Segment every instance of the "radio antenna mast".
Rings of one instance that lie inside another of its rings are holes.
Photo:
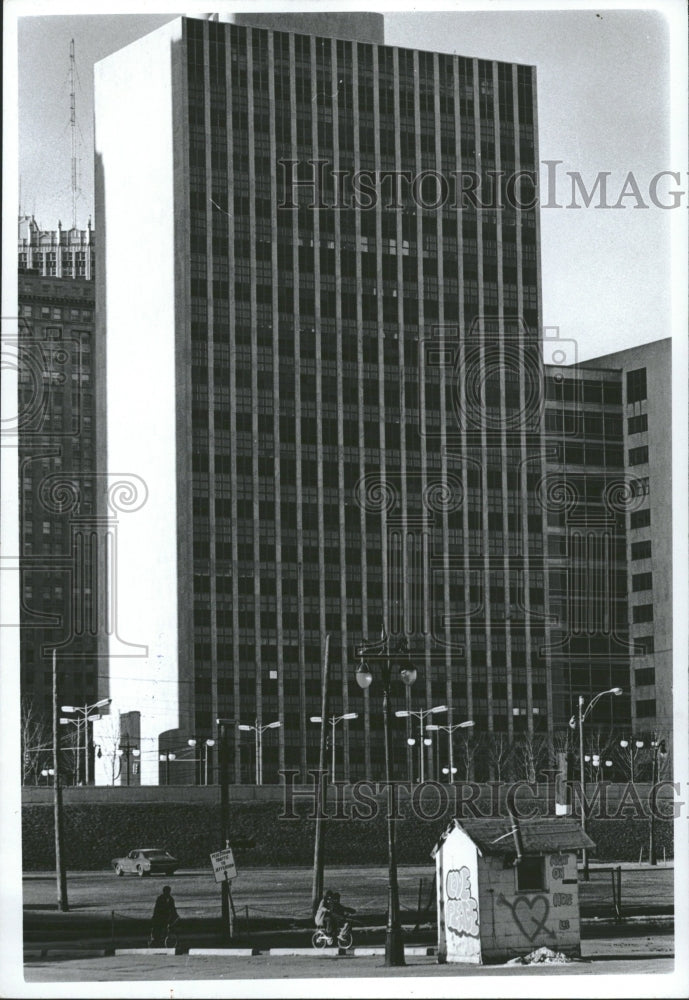
[[[72,204],[72,229],[76,228],[77,171],[77,151],[75,100],[75,67],[74,38],[70,43],[70,118],[71,140],[71,182]]]

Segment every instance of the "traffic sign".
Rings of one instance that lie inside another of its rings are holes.
[[[213,867],[216,882],[223,882],[237,877],[237,873],[232,850],[230,847],[225,849],[211,854],[210,856]]]

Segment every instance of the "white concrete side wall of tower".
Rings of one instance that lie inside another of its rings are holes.
[[[145,504],[135,512],[118,514],[117,572],[112,600],[114,610],[108,660],[110,678],[109,693],[118,712],[141,711],[141,784],[158,784],[158,733],[179,725],[179,702],[175,394],[172,71],[172,46],[182,38],[182,22],[179,18],[101,61],[95,68],[96,211],[104,249],[97,280],[105,282],[107,353],[107,386],[108,482],[131,473],[144,479],[149,493]],[[144,657],[129,643],[147,647]]]

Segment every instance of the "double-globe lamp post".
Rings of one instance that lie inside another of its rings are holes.
[[[432,741],[430,738],[424,739],[424,719],[431,715],[448,711],[447,705],[440,705],[424,710],[399,710],[395,712],[396,716],[402,718],[410,717],[419,719],[419,747],[420,767],[419,772],[421,785],[425,780],[425,761],[424,746],[430,745]],[[415,739],[411,738],[407,741],[410,746],[415,744]]]
[[[76,750],[76,780],[79,784],[80,737],[81,724],[84,723],[84,764],[85,784],[89,785],[89,723],[97,721],[101,718],[100,714],[90,715],[91,711],[105,707],[111,704],[112,699],[104,698],[93,704],[86,704],[82,707],[78,706],[65,705],[61,706],[61,712],[80,714],[81,718],[72,719],[60,718],[60,725],[75,724],[76,728],[77,745]]]
[[[255,747],[256,761],[255,765],[256,773],[256,785],[263,785],[262,739],[263,734],[266,730],[280,727],[281,721],[275,721],[261,726],[257,719],[254,725],[242,724],[237,725],[240,731],[251,731],[255,732]]]
[[[579,694],[578,703],[578,716],[572,716],[569,722],[570,728],[574,729],[578,724],[579,746],[579,758],[581,801],[581,814],[580,818],[582,831],[586,835],[586,808],[585,775],[584,769],[585,763],[583,732],[583,726],[584,722],[598,701],[603,697],[607,695],[619,696],[624,692],[617,686],[599,693],[592,698],[588,705],[584,707],[584,696]],[[583,847],[582,852],[584,879],[589,881],[589,864],[587,847]]]
[[[338,723],[344,720],[352,720],[358,718],[358,713],[354,712],[350,712],[337,716],[332,716],[326,720],[332,726],[331,741],[331,782],[334,782],[336,777],[335,773],[336,763],[336,733],[335,728]],[[309,720],[313,723],[318,723],[322,724],[323,720],[321,716],[311,716]]]
[[[208,785],[208,762],[209,752],[215,745],[215,739],[209,738],[202,741],[200,749],[201,756],[194,761],[199,765],[195,768],[196,774],[196,783],[201,784]],[[197,747],[198,741],[196,737],[192,737],[187,740],[188,745],[193,749]]]
[[[449,757],[449,763],[447,768],[443,768],[443,773],[448,773],[448,783],[454,783],[454,774],[458,771],[454,766],[453,747],[453,734],[456,730],[470,728],[475,724],[473,720],[468,720],[452,725],[448,725],[428,724],[425,728],[429,731],[443,731],[448,733]]]
[[[389,788],[392,788],[393,772],[393,756],[391,738],[392,716],[390,700],[390,691],[393,678],[397,678],[408,687],[416,680],[417,672],[409,656],[406,637],[390,640],[383,626],[379,642],[362,644],[355,652],[356,658],[360,661],[356,671],[356,680],[361,689],[367,689],[373,681],[373,669],[378,668],[383,688],[383,711],[386,781]],[[404,946],[400,916],[395,839],[395,823],[393,817],[393,810],[389,807],[387,818],[388,846],[388,906],[385,955],[385,966],[405,966]]]

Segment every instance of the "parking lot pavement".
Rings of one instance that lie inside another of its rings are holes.
[[[196,956],[182,955],[173,957],[146,955],[139,958],[124,956],[56,961],[42,960],[26,964],[24,974],[26,982],[91,982],[154,981],[167,984],[178,984],[187,981],[252,980],[252,996],[275,996],[274,987],[266,993],[255,981],[295,979],[329,979],[328,994],[349,996],[346,980],[376,977],[413,978],[492,977],[517,976],[522,977],[608,975],[666,975],[673,972],[673,959],[650,957],[641,959],[609,958],[594,962],[583,960],[562,965],[542,966],[492,966],[438,965],[434,957],[417,956],[409,959],[403,968],[385,968],[382,956],[360,957],[273,957],[264,955],[253,957],[238,957],[231,960],[218,956]]]

